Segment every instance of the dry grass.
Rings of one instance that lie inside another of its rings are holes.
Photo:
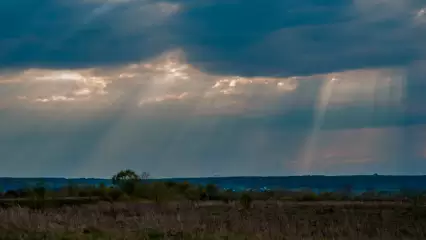
[[[39,210],[34,210],[16,207],[0,210],[0,239],[387,239],[426,239],[426,207],[395,203],[391,204],[379,203],[322,203],[318,202],[304,203],[254,202],[252,209],[243,210],[236,204],[207,204],[194,209],[190,203],[175,203],[161,206],[149,203],[100,203],[95,205]]]

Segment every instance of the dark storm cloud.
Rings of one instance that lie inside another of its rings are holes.
[[[264,4],[257,1],[239,1],[234,4],[218,4],[207,8],[197,8],[184,14],[186,26],[181,44],[185,45],[191,60],[204,69],[225,73],[253,75],[301,75],[345,70],[348,69],[377,67],[409,64],[412,61],[425,56],[420,50],[424,49],[425,35],[417,32],[413,26],[413,11],[418,8],[420,2],[408,1],[397,11],[385,5],[394,1],[387,1],[377,8],[362,5],[356,8],[353,3],[364,1],[334,1],[326,3],[322,1],[282,1],[276,0]]]
[[[163,32],[159,17],[154,15],[160,10],[153,5],[147,4],[143,1],[67,1],[45,0],[35,1],[19,0],[17,1],[0,3],[0,13],[1,17],[0,26],[0,60],[3,68],[12,67],[22,68],[35,67],[56,67],[67,68],[126,63],[152,57],[163,51],[168,49],[167,32]]]
[[[54,67],[85,67],[120,64],[143,60],[157,55],[172,48],[183,48],[191,63],[204,70],[215,73],[243,75],[302,75],[351,69],[401,65],[408,65],[415,60],[424,58],[426,34],[422,33],[424,26],[423,21],[416,21],[416,12],[423,8],[421,0],[412,0],[401,3],[397,1],[384,1],[373,5],[366,0],[342,1],[293,1],[272,0],[267,3],[253,0],[211,1],[200,3],[193,1],[171,1],[162,4],[177,4],[178,8],[158,6],[159,2],[141,1],[64,1],[42,0],[37,1],[17,0],[0,3],[0,64],[2,68],[15,67],[25,68],[33,66]],[[168,13],[170,17],[158,17]]]
[[[29,176],[109,176],[119,169],[126,168],[150,172],[155,176],[208,176],[217,173],[224,175],[268,175],[295,174],[299,169],[309,173],[360,173],[367,170],[381,173],[416,172],[424,167],[426,137],[420,135],[426,122],[425,91],[426,22],[415,15],[425,4],[419,0],[394,0],[378,1],[364,0],[322,1],[278,0],[260,1],[222,0],[210,1],[180,0],[164,2],[125,0],[102,1],[98,0],[16,0],[0,2],[0,69],[12,76],[16,73],[13,68],[24,69],[36,67],[61,69],[99,67],[98,71],[106,71],[105,66],[124,65],[153,58],[172,49],[181,48],[190,64],[211,74],[272,76],[307,75],[355,69],[397,66],[405,71],[405,88],[401,88],[402,101],[391,95],[382,106],[376,98],[385,91],[398,93],[395,89],[368,84],[360,79],[375,80],[375,74],[343,74],[341,88],[335,88],[328,107],[320,109],[319,105],[325,80],[330,80],[331,75],[300,81],[295,89],[276,96],[256,85],[246,91],[266,93],[241,96],[243,112],[230,108],[229,113],[205,111],[209,114],[193,114],[210,83],[199,88],[191,85],[200,96],[182,103],[165,101],[148,107],[136,107],[143,94],[141,85],[124,78],[105,87],[108,98],[119,88],[124,97],[99,110],[69,106],[65,101],[51,108],[33,108],[9,103],[19,96],[35,96],[51,87],[65,87],[55,82],[32,83],[26,82],[11,83],[19,77],[4,78],[0,87],[0,154],[3,160],[0,175]],[[316,159],[306,161],[304,156],[313,135],[317,135],[316,151],[311,152]],[[227,100],[225,95],[215,95],[214,100]],[[80,103],[91,107],[97,101]],[[319,120],[319,110],[325,111],[323,119]],[[198,84],[207,82],[194,77]]]

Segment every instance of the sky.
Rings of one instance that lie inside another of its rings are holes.
[[[0,177],[110,177],[119,170],[129,168],[139,172],[148,172],[154,177],[248,176],[380,174],[426,174],[426,24],[426,3],[422,0],[331,0],[327,1],[313,0],[166,0],[162,1],[144,0],[16,0],[0,2]]]

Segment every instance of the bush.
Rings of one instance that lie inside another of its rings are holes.
[[[206,193],[209,200],[220,200],[219,191],[218,187],[216,185],[212,184],[207,184],[205,190],[206,188]]]
[[[192,203],[196,203],[200,200],[200,196],[201,194],[198,188],[194,187],[189,187],[185,192],[184,194],[186,198],[187,199],[191,201]]]
[[[121,190],[129,195],[133,194],[137,184],[138,184],[142,181],[141,177],[131,170],[123,170],[118,173],[112,177],[112,183],[120,188]]]
[[[306,192],[302,192],[301,195],[297,197],[297,200],[302,201],[314,201],[319,200],[318,196],[315,192],[309,191],[304,191]]]
[[[79,198],[80,197],[90,197],[91,195],[91,191],[89,189],[85,188],[80,188],[82,189],[79,189],[77,194]]]
[[[177,183],[176,187],[177,187],[179,193],[183,195],[185,195],[185,194],[190,187],[190,184],[189,183],[185,181],[186,182],[181,183]]]
[[[99,186],[101,187],[96,187],[91,190],[91,194],[90,194],[91,196],[100,197],[98,198],[104,199],[108,197],[108,189],[105,187]]]
[[[18,199],[19,198],[31,198],[38,197],[35,192],[34,189],[27,188],[25,189],[24,189],[16,191]]]
[[[117,200],[121,199],[124,194],[124,193],[121,189],[115,188],[110,188],[110,190],[108,192],[108,198],[113,201],[117,201]]]
[[[36,187],[35,189],[34,187],[34,192],[37,198],[44,199],[46,195],[46,191],[45,187]]]
[[[78,195],[78,191],[76,186],[70,182],[67,187],[67,196],[72,197],[73,197]]]
[[[226,203],[229,203],[231,201],[235,201],[239,199],[239,198],[238,194],[234,192],[231,190],[227,190],[223,192],[220,195],[220,200],[221,200]]]
[[[150,199],[151,195],[151,187],[149,184],[141,183],[140,183],[135,185],[135,188],[132,195],[133,196],[137,198],[148,199]]]
[[[243,193],[240,198],[240,203],[244,209],[248,209],[251,208],[252,202],[253,200],[249,193]]]
[[[17,191],[12,190],[8,190],[4,195],[5,198],[16,198],[20,197]]]
[[[171,181],[166,181],[165,184],[167,188],[174,188],[179,185],[175,182]]]
[[[151,195],[151,199],[158,203],[166,201],[170,196],[169,195],[168,189],[165,183],[161,182],[156,182],[152,184]]]

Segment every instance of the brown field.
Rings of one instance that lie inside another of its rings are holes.
[[[207,202],[195,207],[187,201],[161,205],[152,203],[141,202],[111,203],[103,202],[96,204],[77,206],[69,206],[40,210],[32,210],[27,208],[15,207],[0,210],[0,239],[383,239],[387,240],[398,239],[426,239],[426,207],[407,203],[341,202],[300,202],[256,201],[250,209],[244,209],[237,203],[226,204],[217,202]]]

